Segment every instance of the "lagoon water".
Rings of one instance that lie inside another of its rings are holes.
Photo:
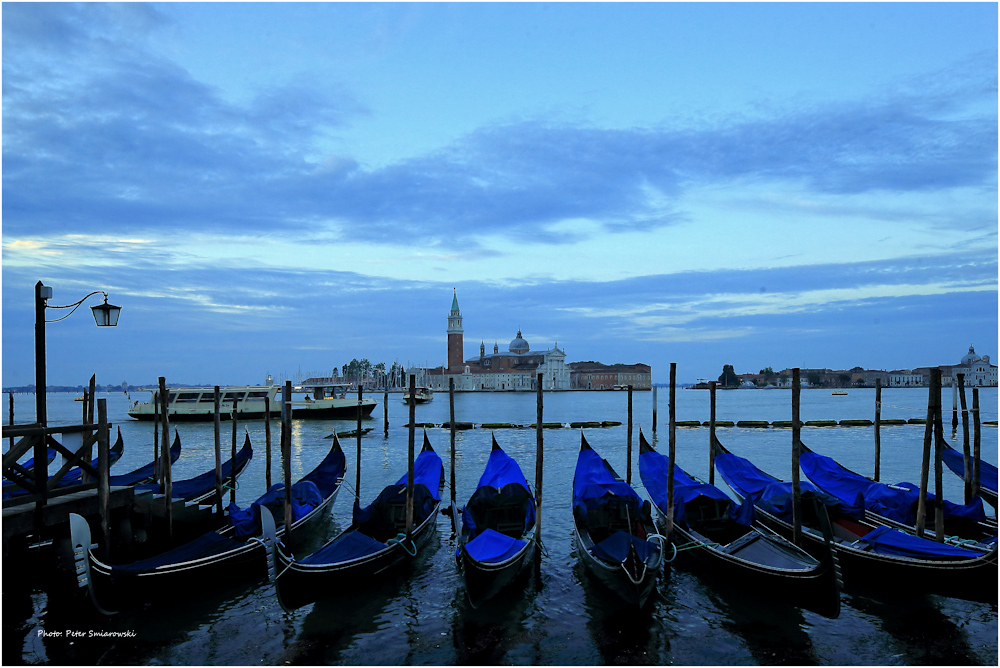
[[[369,592],[332,598],[290,614],[282,612],[269,583],[220,583],[211,591],[176,591],[176,598],[108,617],[52,601],[41,588],[22,596],[8,593],[17,574],[5,563],[3,663],[207,665],[343,664],[351,665],[456,664],[570,665],[627,664],[745,665],[762,664],[913,665],[998,665],[997,607],[936,596],[871,596],[845,582],[840,618],[831,620],[796,608],[750,596],[735,587],[675,568],[663,573],[653,603],[641,612],[623,609],[582,571],[574,552],[570,500],[573,471],[580,442],[579,429],[545,429],[541,570],[515,591],[476,611],[467,604],[454,556],[456,545],[447,516],[438,517],[437,531],[408,570]],[[619,420],[623,426],[586,430],[589,443],[624,476],[626,467],[627,392],[564,392],[544,395],[544,422]],[[366,425],[374,430],[362,439],[362,506],[406,472],[408,410],[398,394],[389,394],[390,434],[382,434],[382,394],[376,394],[379,405]],[[790,429],[721,428],[717,435],[726,446],[779,478],[790,479]],[[803,442],[854,470],[871,475],[874,466],[873,427],[803,428]],[[456,394],[457,421],[532,424],[535,420],[535,393]],[[918,481],[924,426],[883,426],[881,471],[884,482]],[[717,420],[791,420],[790,390],[720,391]],[[828,389],[802,392],[801,419],[873,419],[875,390],[850,390],[849,396],[833,396]],[[292,480],[310,470],[330,448],[329,433],[354,428],[354,421],[293,421]],[[459,507],[472,493],[490,452],[490,430],[477,429],[456,432],[456,495]],[[122,430],[126,451],[115,470],[128,471],[150,461],[153,425],[129,420],[125,395],[107,394],[109,419]],[[214,467],[212,423],[176,425],[184,448],[172,477],[180,480]],[[676,429],[677,463],[693,475],[708,478],[708,427]],[[244,423],[255,447],[255,458],[239,482],[237,501],[245,505],[264,492],[264,424],[260,421]],[[535,430],[496,429],[496,438],[534,484]],[[926,389],[885,389],[882,418],[925,417]],[[349,525],[353,491],[346,487],[310,540],[315,547]],[[652,394],[634,392],[633,483],[638,489],[638,429],[652,437]],[[677,390],[676,420],[709,420],[709,394],[705,391]],[[50,424],[78,424],[81,405],[70,394],[49,394]],[[432,403],[416,406],[416,421],[440,424],[448,419],[448,395],[439,392]],[[665,452],[667,444],[668,390],[659,388],[658,437],[649,439]],[[429,428],[428,437],[449,470],[449,431]],[[15,396],[15,423],[32,422],[34,395]],[[997,464],[997,428],[983,427],[983,459]],[[997,389],[980,390],[983,420],[997,420]],[[943,391],[946,439],[961,448],[961,430],[951,435],[951,392]],[[128,631],[129,638],[56,636],[55,631]],[[945,497],[960,500],[963,482],[945,468]],[[356,442],[344,439],[350,487],[355,480]],[[280,480],[280,457],[275,447],[272,477]],[[232,425],[223,423],[224,451],[228,452]],[[279,425],[271,424],[276,445]]]

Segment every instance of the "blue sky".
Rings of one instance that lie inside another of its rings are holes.
[[[477,355],[480,341],[505,347],[519,327],[534,350],[559,343],[571,361],[646,362],[661,383],[676,361],[680,380],[719,376],[724,363],[746,373],[766,367],[901,368],[957,362],[970,343],[994,357],[998,354],[997,9],[996,3],[639,4],[111,4],[3,3],[3,385],[33,383],[33,284],[40,279],[54,288],[53,304],[69,304],[92,290],[105,290],[123,309],[118,328],[99,331],[83,313],[47,327],[49,384],[148,382],[247,383],[330,370],[355,358],[435,366],[446,362],[445,327],[453,286],[463,309],[467,356]]]

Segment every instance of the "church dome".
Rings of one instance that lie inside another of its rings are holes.
[[[529,352],[529,345],[527,341],[523,339],[519,328],[516,338],[512,340],[509,346],[509,351],[512,353],[522,354]]]
[[[975,362],[980,361],[980,356],[976,354],[972,345],[971,344],[969,350],[966,355],[962,357],[961,362],[961,366],[969,366]]]

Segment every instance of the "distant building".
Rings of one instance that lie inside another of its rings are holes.
[[[957,375],[960,373],[964,374],[964,385],[969,386],[992,387],[998,386],[997,366],[990,363],[990,359],[988,355],[979,356],[971,343],[968,352],[961,360],[958,365],[951,367],[951,378],[953,383],[957,383]]]
[[[924,379],[923,374],[917,371],[912,371],[908,369],[888,371],[888,387],[920,387],[924,385]]]
[[[591,361],[570,363],[571,375],[570,385],[571,389],[596,390],[611,389],[631,385],[634,390],[651,390],[651,366],[644,364],[613,364],[609,365]]]

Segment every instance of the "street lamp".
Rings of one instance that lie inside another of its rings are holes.
[[[75,303],[63,306],[51,306],[46,303],[53,295],[52,288],[39,281],[35,286],[35,359],[36,381],[36,422],[43,427],[47,426],[46,389],[45,322],[57,322],[69,317],[83,302],[93,295],[104,294],[104,303],[97,306],[91,307],[97,326],[117,326],[121,307],[109,304],[107,300],[107,293],[102,291],[94,291]],[[71,309],[65,316],[49,321],[45,320],[45,308],[62,309]]]

